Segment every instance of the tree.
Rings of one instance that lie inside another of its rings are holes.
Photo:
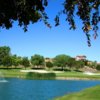
[[[46,67],[51,68],[53,67],[53,63],[51,62],[46,62]]]
[[[70,57],[67,62],[67,64],[70,68],[70,69],[75,67],[76,63],[75,59]]]
[[[16,56],[18,55],[13,55],[11,56],[12,60],[12,65],[14,65],[16,67],[22,65],[22,57]]]
[[[2,64],[5,66],[7,66],[7,68],[11,66],[12,66],[12,61],[11,56],[5,56],[2,60]]]
[[[92,62],[91,67],[95,69],[97,66],[97,61],[93,61],[95,62]]]
[[[1,46],[3,47],[0,47],[0,64],[4,63],[1,61],[5,58],[3,57],[10,56],[10,47],[5,46]]]
[[[33,56],[31,56],[31,64],[34,66],[38,66],[36,67],[43,65],[44,65],[44,57],[40,55],[36,54]]]
[[[82,68],[85,66],[85,62],[82,60],[78,61],[76,61],[76,67],[77,69]]]
[[[57,55],[54,59],[54,65],[60,67],[62,67],[62,72],[64,70],[64,66],[65,68],[70,57],[66,55],[62,54],[61,55]]]
[[[96,67],[96,69],[100,71],[100,65],[99,63]]]
[[[14,67],[18,66],[17,56],[16,55],[12,55],[11,57],[12,61],[12,65],[16,66]]]
[[[17,56],[17,61],[18,65],[22,65],[22,59],[24,59],[20,56]]]
[[[0,27],[8,29],[12,27],[13,26],[13,22],[17,20],[18,21],[18,25],[21,27],[23,26],[24,31],[27,31],[27,26],[31,23],[29,22],[35,23],[39,21],[40,20],[44,21],[44,22],[47,26],[51,28],[51,27],[47,20],[48,18],[47,14],[45,12],[46,7],[48,6],[49,0],[0,0]],[[98,24],[100,21],[100,16],[99,12],[100,6],[100,0],[64,0],[64,1],[63,5],[64,9],[58,13],[58,14],[55,18],[55,22],[56,22],[55,26],[58,26],[60,23],[59,17],[61,14],[65,14],[66,15],[66,19],[65,20],[69,23],[70,27],[70,29],[76,29],[75,20],[75,15],[79,17],[82,21],[83,25],[82,29],[86,34],[88,41],[87,41],[89,46],[91,45],[90,42],[90,36],[89,31],[92,29],[94,32],[94,38],[98,37],[97,36],[97,30],[99,29]],[[55,7],[54,9],[56,9]]]
[[[28,68],[30,65],[30,63],[27,57],[23,57],[22,62],[22,64],[25,68],[25,70],[27,66]]]

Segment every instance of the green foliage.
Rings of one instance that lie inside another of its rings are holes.
[[[99,63],[96,67],[97,70],[100,70],[100,65]]]
[[[12,60],[10,56],[5,56],[2,60],[3,65],[8,67],[12,65]]]
[[[1,61],[5,58],[3,57],[10,56],[10,47],[5,46],[1,46],[3,47],[0,47],[0,64],[4,63]]]
[[[30,63],[27,57],[24,57],[22,60],[22,64],[25,68],[30,66]]]
[[[51,27],[47,20],[48,18],[47,14],[45,12],[46,7],[48,6],[49,0],[0,0],[0,27],[8,29],[12,27],[14,21],[18,21],[18,25],[21,27],[23,27],[24,31],[27,31],[27,27],[30,23],[31,21],[33,24],[41,20],[42,20],[47,27],[51,28]],[[67,21],[69,23],[70,27],[70,29],[76,29],[75,18],[74,16],[78,16],[79,20],[80,18],[83,24],[82,30],[86,33],[87,38],[88,42],[87,40],[89,46],[91,45],[90,40],[90,36],[89,31],[92,30],[94,31],[94,38],[98,37],[97,36],[97,32],[99,28],[100,16],[100,11],[99,13],[100,5],[100,0],[64,0],[63,7],[64,9],[60,11],[59,12],[57,16],[55,18],[55,22],[56,22],[55,26],[58,26],[60,21],[59,16],[62,14],[66,15],[66,17],[65,21]]]
[[[93,64],[93,68],[96,68],[97,66],[97,61],[94,61]]]
[[[53,67],[53,63],[51,62],[46,62],[46,67],[51,68]]]
[[[86,66],[88,66],[88,62],[90,62],[88,60],[84,60],[85,67]]]
[[[82,68],[85,66],[85,62],[81,60],[80,61],[76,61],[76,67],[77,69]]]
[[[18,65],[22,65],[22,58],[23,57],[19,56],[16,58]]]
[[[75,67],[76,63],[75,59],[73,58],[69,58],[67,62],[67,64],[70,68]]]
[[[95,68],[99,69],[97,65],[97,62],[96,61],[92,62],[89,64],[88,63],[88,61],[81,60],[79,61],[75,61],[75,59],[70,57],[71,56],[63,55],[65,54],[57,55],[53,60],[52,58],[52,62],[45,62],[44,57],[40,55],[36,54],[33,56],[31,56],[30,62],[27,57],[22,58],[22,57],[15,55],[11,55],[10,47],[5,46],[1,46],[3,47],[0,47],[0,66],[1,66],[3,65],[8,67],[11,66],[13,68],[14,67],[18,68],[16,67],[20,68],[19,67],[21,68],[20,64],[21,66],[22,64],[25,68],[30,66],[31,65],[35,68],[44,68],[45,64],[48,68],[55,67],[52,69],[57,70],[65,70],[65,66],[66,68],[66,70],[71,70],[71,68],[75,69],[74,68],[78,69],[84,67],[85,65],[89,65],[91,67],[95,69],[97,69]]]
[[[31,79],[55,79],[56,75],[53,73],[37,73],[29,72],[28,74],[27,72],[26,78]]]
[[[12,61],[12,65],[16,66],[20,65],[18,63],[17,56],[16,55],[12,55],[11,57]]]
[[[39,66],[44,65],[44,57],[40,55],[35,54],[34,56],[31,56],[31,64],[34,66]]]
[[[64,70],[64,66],[65,68],[67,64],[70,57],[66,55],[62,54],[63,55],[57,55],[54,59],[54,65],[60,67],[62,67],[62,70]]]
[[[5,0],[0,0],[0,19],[1,19],[0,23],[0,27],[8,29],[12,27],[13,22],[17,20],[18,21],[18,25],[21,27],[22,26],[24,26],[24,31],[27,31],[27,24],[28,26],[30,22],[34,23],[38,21],[40,18],[42,21],[42,17],[44,22],[46,22],[44,23],[48,25],[45,20],[47,19],[47,17],[44,11],[44,7],[48,5],[47,4],[46,0],[7,0],[3,1]]]
[[[60,19],[59,18],[60,14],[63,14],[67,15],[66,16],[66,20],[69,24],[70,25],[70,29],[76,29],[76,27],[77,27],[75,23],[76,23],[75,21],[75,17],[73,16],[78,16],[81,20],[83,24],[82,30],[86,33],[88,46],[91,46],[90,40],[90,36],[92,36],[88,33],[92,30],[94,31],[94,38],[95,40],[97,36],[97,32],[99,28],[99,25],[98,25],[100,21],[100,11],[99,13],[100,5],[100,0],[64,0],[64,5],[63,3],[64,8],[61,12],[59,15],[58,13],[58,15],[56,19]],[[54,20],[56,21],[56,25],[59,25],[59,20]]]
[[[97,66],[97,62],[95,61],[91,63],[90,66],[92,68],[96,68]]]

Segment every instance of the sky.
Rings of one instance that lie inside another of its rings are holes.
[[[91,42],[92,46],[90,47],[88,47],[85,33],[81,30],[82,25],[81,21],[76,17],[76,20],[77,28],[75,31],[71,30],[69,30],[69,26],[68,23],[65,22],[65,16],[61,16],[60,19],[61,21],[60,26],[56,27],[54,25],[54,18],[58,12],[58,10],[59,12],[62,8],[63,7],[58,5],[63,2],[60,1],[62,0],[51,0],[49,5],[46,9],[46,11],[50,19],[48,20],[49,22],[52,26],[52,28],[50,29],[44,25],[44,24],[42,21],[35,24],[30,24],[28,27],[28,31],[26,32],[24,32],[22,28],[19,27],[17,22],[14,22],[13,26],[12,28],[8,30],[4,29],[0,29],[0,46],[8,46],[11,48],[11,52],[12,54],[16,54],[19,56],[25,57],[26,56],[30,58],[31,56],[35,54],[39,54],[45,57],[49,57],[52,58],[56,56],[56,55],[63,54],[70,55],[68,56],[74,57],[78,55],[86,55],[88,60],[95,61],[95,60],[99,62],[100,62],[100,41],[100,35],[95,41],[92,36],[91,38]],[[92,30],[89,34],[93,34]]]

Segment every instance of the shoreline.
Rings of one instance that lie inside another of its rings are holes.
[[[27,79],[27,75],[28,73],[32,73],[29,77],[34,80],[35,79],[42,79],[40,80],[47,78],[45,79],[51,80],[52,77],[54,80],[100,80],[100,74],[99,76],[100,73],[97,74],[99,75],[95,74],[97,75],[92,74],[92,76],[90,73],[86,73],[72,72],[63,72],[59,71],[61,72],[57,71],[53,71],[39,70],[2,70],[0,71],[2,75],[1,78],[3,76],[5,78],[20,78]],[[46,74],[46,78],[45,76]]]
[[[100,79],[92,78],[84,78],[72,77],[56,77],[56,80],[100,80]]]
[[[32,78],[34,79],[30,78],[33,80],[95,80],[93,81],[97,80],[100,81],[100,78],[96,79],[98,78],[91,78],[93,77],[89,78],[85,78],[87,77],[82,78],[76,77],[56,77],[53,79],[44,79],[46,78],[42,79],[44,78],[40,79],[42,78],[35,78],[37,79]],[[26,76],[4,76],[4,78],[16,78],[23,79],[27,79]]]

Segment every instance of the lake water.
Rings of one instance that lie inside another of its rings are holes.
[[[14,78],[10,78],[6,80],[8,80],[8,82],[0,82],[0,100],[50,100],[56,97],[65,95],[66,94],[74,92],[79,91],[86,88],[97,85],[100,85],[100,81],[93,81],[87,80],[89,81],[75,80],[27,80]]]

